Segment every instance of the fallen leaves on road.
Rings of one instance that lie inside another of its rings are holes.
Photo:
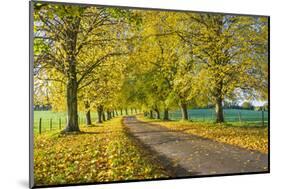
[[[223,124],[201,123],[184,121],[163,121],[151,120],[147,119],[142,116],[139,116],[138,119],[149,122],[152,124],[159,124],[168,128],[172,130],[181,131],[217,141],[238,146],[244,148],[246,148],[250,150],[254,150],[259,151],[263,153],[268,153],[268,127],[250,127],[228,126]]]

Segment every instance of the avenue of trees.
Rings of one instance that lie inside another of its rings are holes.
[[[189,13],[164,11],[140,10],[86,6],[34,3],[34,105],[46,104],[51,105],[54,111],[66,111],[68,119],[64,132],[79,131],[78,116],[78,111],[85,111],[87,124],[91,124],[91,110],[97,111],[99,123],[112,117],[118,113],[125,115],[130,111],[141,111],[152,117],[155,112],[157,119],[169,120],[169,110],[181,108],[182,119],[188,120],[187,108],[214,105],[216,112],[216,123],[224,122],[223,111],[224,102],[235,101],[240,99],[268,101],[268,21],[267,17],[198,13]],[[163,118],[159,113],[163,111]]]

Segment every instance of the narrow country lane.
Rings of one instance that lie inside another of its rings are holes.
[[[225,144],[193,135],[171,130],[159,125],[154,125],[137,120],[135,116],[129,116],[124,118],[124,123],[126,127],[128,127],[129,132],[147,148],[154,152],[157,157],[163,165],[167,167],[171,171],[175,177],[205,175],[226,174],[243,173],[264,172],[268,172],[268,155],[262,153],[241,148],[231,145]]]

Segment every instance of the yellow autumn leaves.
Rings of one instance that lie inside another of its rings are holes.
[[[152,124],[159,124],[168,128],[172,130],[181,131],[191,134],[210,139],[220,142],[229,144],[252,150],[258,151],[264,153],[268,153],[268,127],[251,127],[231,126],[227,126],[223,124],[203,123],[190,122],[186,121],[182,122],[182,121],[169,122],[157,121],[153,120]],[[142,117],[138,117],[140,119],[148,121],[148,120]]]
[[[36,186],[44,185],[57,184],[88,183],[127,180],[159,178],[168,177],[167,173],[162,166],[157,163],[156,160],[139,146],[133,139],[128,136],[125,129],[121,123],[121,118],[117,118],[101,125],[90,127],[81,126],[82,134],[71,134],[63,135],[53,132],[35,136],[34,151],[34,168],[35,182]]]

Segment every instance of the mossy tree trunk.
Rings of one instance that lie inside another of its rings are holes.
[[[150,114],[149,118],[152,119],[153,119],[153,111],[151,110],[150,109],[150,113],[149,116]]]
[[[68,64],[68,71],[66,75],[67,77],[67,87],[66,92],[67,92],[66,96],[67,100],[67,123],[64,132],[78,132],[80,131],[79,127],[78,118],[78,101],[77,103],[78,97],[77,99],[78,91],[78,86],[79,84],[77,80],[76,60],[76,56],[75,52],[76,48],[78,33],[79,32],[80,18],[76,17],[78,18],[73,18],[73,22],[71,22],[69,28],[68,26],[65,33],[66,35],[66,41],[65,47],[68,52],[67,56],[66,57]]]
[[[165,121],[169,120],[169,113],[168,108],[164,108],[164,115],[163,120],[165,120]]]
[[[223,108],[222,103],[222,98],[220,97],[219,96],[216,100],[215,108],[216,114],[216,123],[220,123],[224,122]]]
[[[100,105],[98,106],[97,107],[98,118],[97,123],[102,123],[102,119],[103,107]]]
[[[104,110],[102,113],[102,120],[105,121],[106,121],[106,118]]]
[[[185,103],[180,103],[181,114],[182,116],[182,120],[188,120],[188,119],[187,104]]]
[[[75,63],[71,63],[70,66],[70,77],[68,78],[67,87],[67,121],[66,128],[63,130],[66,132],[76,132],[80,131],[78,121],[78,110],[77,97],[78,85],[76,77],[76,68]],[[74,61],[73,59],[70,61]]]
[[[160,112],[158,108],[155,108],[154,110],[156,113],[156,119],[160,119]]]
[[[108,109],[107,111],[107,120],[110,120],[111,118],[111,113]]]
[[[87,101],[84,101],[85,108],[86,112],[86,125],[91,125],[91,121],[90,106],[89,101],[85,100]]]
[[[214,94],[216,98],[215,99],[215,105],[216,119],[216,123],[220,123],[224,122],[223,107],[223,90],[222,92],[223,86],[223,82],[221,79],[217,84],[215,93]]]

